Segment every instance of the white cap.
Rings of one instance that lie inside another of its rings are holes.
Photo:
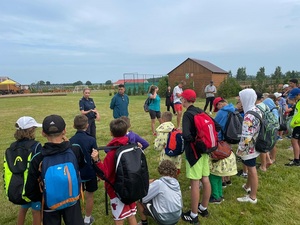
[[[285,88],[289,87],[289,84],[284,84],[282,88],[284,89]]]
[[[42,127],[42,124],[35,122],[37,121],[33,118],[28,116],[22,116],[24,117],[20,117],[16,122],[18,125],[20,130],[21,129],[28,129],[32,127]]]
[[[275,92],[274,95],[276,98],[281,97],[283,95],[281,93]]]

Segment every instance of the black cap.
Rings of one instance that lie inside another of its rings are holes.
[[[64,131],[66,125],[64,120],[61,116],[57,115],[50,115],[45,118],[42,124],[43,132],[46,134],[54,134],[63,132],[63,129]]]

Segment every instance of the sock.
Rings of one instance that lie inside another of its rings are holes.
[[[148,225],[148,224],[147,220],[141,220],[142,224],[143,225]]]
[[[203,207],[202,204],[200,204],[199,208],[202,212],[203,211],[207,209],[207,207]]]
[[[193,218],[195,218],[199,215],[197,214],[196,214],[191,211],[190,216]]]
[[[85,216],[84,221],[84,223],[89,223],[91,218],[91,216]]]

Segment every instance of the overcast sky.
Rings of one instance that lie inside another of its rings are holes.
[[[293,70],[300,71],[300,0],[172,0],[158,0],[154,1],[138,0],[119,1],[113,0],[91,0],[87,1],[69,0],[2,0],[0,4],[0,76],[7,76],[16,81],[23,84],[30,84],[41,80],[53,83],[72,83],[77,81],[97,83],[104,82],[108,80],[116,81],[123,78],[123,73],[132,73],[156,75],[163,75],[168,73],[188,58],[193,58],[208,61],[227,71],[231,70],[234,76],[239,67],[246,67],[247,75],[256,74],[260,67],[265,67],[267,75],[274,73],[276,67],[280,66],[283,73]]]

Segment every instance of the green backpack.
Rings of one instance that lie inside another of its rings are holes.
[[[4,157],[4,170],[3,174],[4,178],[4,188],[7,196],[10,201],[15,204],[22,205],[31,201],[25,195],[25,185],[27,180],[28,172],[29,165],[32,158],[37,152],[37,147],[41,144],[34,140],[30,140],[23,143],[17,141],[11,144],[9,148],[7,148]],[[36,146],[33,148],[34,144]]]

